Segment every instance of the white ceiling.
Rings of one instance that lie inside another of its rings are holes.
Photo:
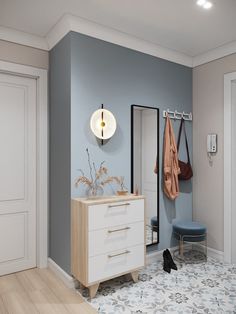
[[[212,10],[204,10],[196,5],[196,0],[19,0],[0,0],[0,26],[8,27],[21,31],[44,37],[64,14],[72,14],[123,32],[164,47],[174,50],[192,57],[196,56],[236,40],[236,0],[211,0],[214,4]]]

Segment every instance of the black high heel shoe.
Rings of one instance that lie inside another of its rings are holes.
[[[170,264],[169,262],[169,258],[166,251],[167,250],[163,251],[163,270],[169,273],[171,272]]]
[[[177,270],[177,266],[174,262],[171,254],[169,250],[167,249],[165,251],[166,253],[165,254],[167,257],[169,263],[169,267],[172,269]]]

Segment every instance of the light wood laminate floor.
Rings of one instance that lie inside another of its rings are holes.
[[[61,280],[57,278],[51,270],[47,269],[39,269],[35,268],[21,272],[0,277],[0,314],[33,314],[37,313],[48,314],[91,314],[98,313],[87,303],[83,299],[75,290],[67,288]]]

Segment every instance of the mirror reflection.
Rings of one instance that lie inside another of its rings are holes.
[[[131,190],[135,193],[145,195],[146,199],[146,245],[158,244],[159,240],[159,110],[156,108],[136,105],[132,105],[131,110],[131,170]]]

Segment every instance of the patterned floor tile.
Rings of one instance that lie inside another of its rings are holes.
[[[184,264],[178,263],[178,271],[173,271],[169,274],[163,271],[161,262],[156,262],[146,267],[140,274],[138,283],[134,283],[124,276],[102,283],[95,298],[90,301],[86,289],[82,291],[83,296],[97,309],[100,314],[127,314],[144,313],[148,314],[169,313],[184,314],[191,313],[204,314],[208,313],[221,314],[221,313],[236,314],[236,266],[222,263],[208,257],[208,261],[196,264]]]

